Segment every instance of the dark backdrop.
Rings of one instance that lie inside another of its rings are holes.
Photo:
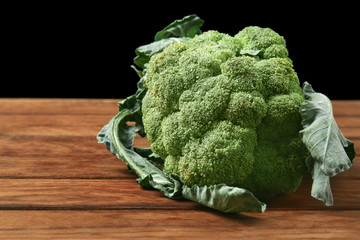
[[[136,89],[137,75],[131,68],[135,48],[153,41],[154,34],[173,21],[191,13],[195,13],[204,20],[203,31],[214,29],[233,35],[246,26],[253,25],[272,28],[286,39],[289,53],[301,82],[307,81],[311,83],[316,91],[323,92],[332,99],[360,99],[357,89],[358,71],[359,36],[354,13],[357,6],[321,5],[276,5],[272,3],[266,6],[261,3],[248,4],[220,1],[214,1],[196,5],[183,2],[168,2],[164,4],[149,1],[125,3],[113,5],[101,4],[37,5],[22,5],[9,7],[2,34],[6,42],[3,46],[3,71],[0,92],[0,97],[55,97],[88,98],[123,98],[134,93]]]

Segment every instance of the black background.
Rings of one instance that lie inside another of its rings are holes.
[[[311,83],[315,91],[321,92],[333,99],[360,99],[358,91],[358,75],[359,35],[356,9],[356,5],[323,5],[271,4],[266,5],[262,3],[246,4],[239,2],[214,1],[198,4],[182,2],[124,2],[120,4],[55,4],[23,5],[9,6],[2,25],[3,53],[2,75],[0,97],[100,98],[123,98],[134,93],[136,89],[137,75],[130,67],[135,55],[134,51],[136,47],[152,42],[155,33],[176,19],[194,13],[205,21],[202,30],[216,30],[234,35],[244,27],[252,25],[271,28],[286,38],[290,57],[301,82],[307,81]]]

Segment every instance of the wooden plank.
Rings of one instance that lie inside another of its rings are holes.
[[[286,211],[268,211],[263,214],[225,214],[209,211],[163,210],[159,211],[149,210],[122,210],[104,211],[0,211],[0,239],[35,239],[39,240],[46,239],[110,239],[235,239],[344,239],[351,240],[358,239],[360,232],[359,224],[360,220],[359,211],[298,211],[294,213]]]
[[[142,189],[135,181],[136,177],[125,179],[0,179],[0,209],[125,209],[129,208],[166,209],[186,209],[205,208],[196,203],[184,200],[180,201],[172,200],[165,197],[158,191]],[[348,179],[334,180],[331,182],[335,203],[333,207],[325,207],[323,203],[314,199],[310,195],[311,183],[310,178],[306,178],[298,191],[288,196],[283,196],[267,202],[269,209],[278,209],[299,210],[303,209],[322,210],[330,209],[333,210],[360,210],[360,189],[356,186],[360,186],[360,179]]]
[[[117,177],[118,173],[121,178],[126,173],[120,165],[117,159],[109,152],[103,144],[98,144],[95,136],[81,137],[75,136],[71,137],[67,136],[26,136],[18,136],[14,135],[8,136],[0,136],[0,177],[49,177],[53,176],[54,178],[71,177],[85,177],[101,178],[108,177]],[[146,138],[142,138],[138,136],[135,140],[135,147],[147,147],[151,145]],[[360,154],[360,139],[353,139],[358,158]],[[359,162],[355,160],[356,164],[353,168],[358,169],[355,172],[360,175],[358,166]],[[344,131],[345,136],[351,135],[351,131],[348,132]]]
[[[132,178],[133,174],[129,173],[127,167],[124,162],[117,159],[116,157],[106,150],[104,145],[103,154],[74,156],[68,155],[28,155],[0,156],[0,177],[3,178]],[[360,161],[357,159],[351,169],[337,176],[336,179],[356,178],[360,178]],[[360,152],[358,149],[357,158],[358,158]],[[357,144],[359,147],[360,141],[358,141]]]
[[[163,209],[194,209],[197,204],[189,201],[179,201],[166,198],[158,191],[150,190],[146,190],[140,187],[135,180],[135,175],[132,179],[0,179],[0,209],[78,209],[82,210],[91,209],[154,209],[158,208]]]
[[[360,116],[335,116],[335,119],[340,129],[347,128],[360,129]]]
[[[335,117],[338,116],[360,116],[360,100],[335,100],[337,101],[332,101],[333,111]]]
[[[107,151],[105,145],[99,144],[95,136],[88,137],[64,136],[55,137],[49,136],[0,136],[0,156],[71,156],[96,156],[94,155],[103,156],[106,154],[112,154]],[[146,147],[150,145],[146,138],[136,137],[136,142],[135,147]]]
[[[22,136],[20,135],[29,136],[67,136],[70,138],[76,136],[82,136],[95,137],[105,124],[107,124],[113,116],[111,115],[59,115],[61,114],[53,115],[36,114],[34,115],[0,115],[0,135],[15,136]]]
[[[104,149],[104,155],[62,156],[63,155],[55,156],[50,156],[46,155],[42,156],[38,155],[34,156],[0,156],[0,178],[49,178],[56,179],[62,178],[95,179],[103,178],[112,179],[122,179],[126,178],[134,179],[135,175],[129,171],[125,163],[119,160],[113,155],[111,153]]]
[[[0,136],[0,177],[27,177],[25,178],[34,177],[72,178],[76,177],[81,178],[105,178],[124,177],[128,174],[125,165],[106,149],[105,145],[98,143],[95,137],[75,137],[61,136],[57,137],[47,136]],[[136,137],[135,142],[135,147],[147,147],[151,145],[146,138]],[[360,176],[360,161],[355,161],[355,164],[350,171],[344,172],[345,176],[350,173]],[[354,142],[358,160],[360,154],[360,140],[355,139]]]
[[[95,137],[60,137],[36,136],[0,136],[0,152],[2,156],[66,156],[70,156],[99,155],[103,155],[103,148],[97,141]]]

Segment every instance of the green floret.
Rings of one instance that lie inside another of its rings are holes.
[[[197,184],[202,186],[223,183],[230,185],[235,185],[244,181],[253,169],[253,152],[256,145],[256,134],[255,130],[248,128],[242,128],[227,121],[215,122],[213,129],[204,134],[203,138],[197,138],[188,142],[184,148],[183,156],[180,157],[178,172],[187,183],[191,185]]]
[[[255,160],[253,170],[249,177],[249,181],[245,183],[245,187],[256,194],[257,197],[264,200],[269,199],[279,194],[286,194],[294,192],[297,189],[301,182],[302,176],[306,174],[306,169],[303,163],[306,153],[306,149],[299,138],[295,137],[293,138],[285,138],[287,141],[279,139],[266,141],[259,141],[257,147],[255,148],[254,155]]]
[[[142,109],[144,127],[153,151],[165,159],[164,167],[167,172],[178,174],[188,186],[196,185],[203,186],[224,183],[231,186],[245,187],[262,199],[293,192],[300,184],[305,168],[304,160],[307,153],[298,135],[301,125],[299,109],[304,99],[296,73],[288,56],[284,38],[268,28],[248,27],[238,33],[235,37],[215,31],[209,31],[196,36],[185,43],[173,43],[162,52],[151,57],[148,67],[145,81],[148,91],[143,100]]]
[[[278,94],[287,94],[291,92],[297,90],[294,87],[299,89],[299,81],[296,72],[293,70],[291,61],[285,58],[279,58],[275,57],[277,58],[272,58],[264,60],[259,61],[255,64],[256,70],[260,77],[263,84],[266,89],[265,96],[268,97]]]
[[[232,122],[237,125],[245,127],[254,128],[258,126],[263,118],[266,114],[267,110],[267,106],[263,98],[259,95],[253,93],[243,92],[237,92],[232,94],[229,102],[228,107],[224,113],[224,116]]]
[[[275,57],[280,57],[285,58],[288,56],[288,52],[286,48],[286,43],[284,38],[270,28],[262,28],[255,26],[250,27],[245,28],[234,37],[239,39],[243,46],[243,49],[248,50],[260,50],[259,56],[265,59]]]

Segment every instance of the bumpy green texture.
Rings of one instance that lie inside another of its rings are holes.
[[[233,37],[216,31],[209,31],[197,36],[185,43],[173,43],[161,53],[152,56],[147,68],[146,81],[148,91],[144,98],[142,107],[144,128],[153,151],[165,159],[165,168],[167,172],[178,174],[188,186],[196,185],[203,186],[224,183],[230,186],[243,187],[253,192],[259,199],[267,199],[279,194],[291,193],[297,189],[305,172],[304,158],[307,153],[299,137],[301,126],[301,119],[299,109],[304,100],[297,75],[288,56],[284,38],[269,28],[247,27]],[[261,50],[256,56],[249,50]]]

